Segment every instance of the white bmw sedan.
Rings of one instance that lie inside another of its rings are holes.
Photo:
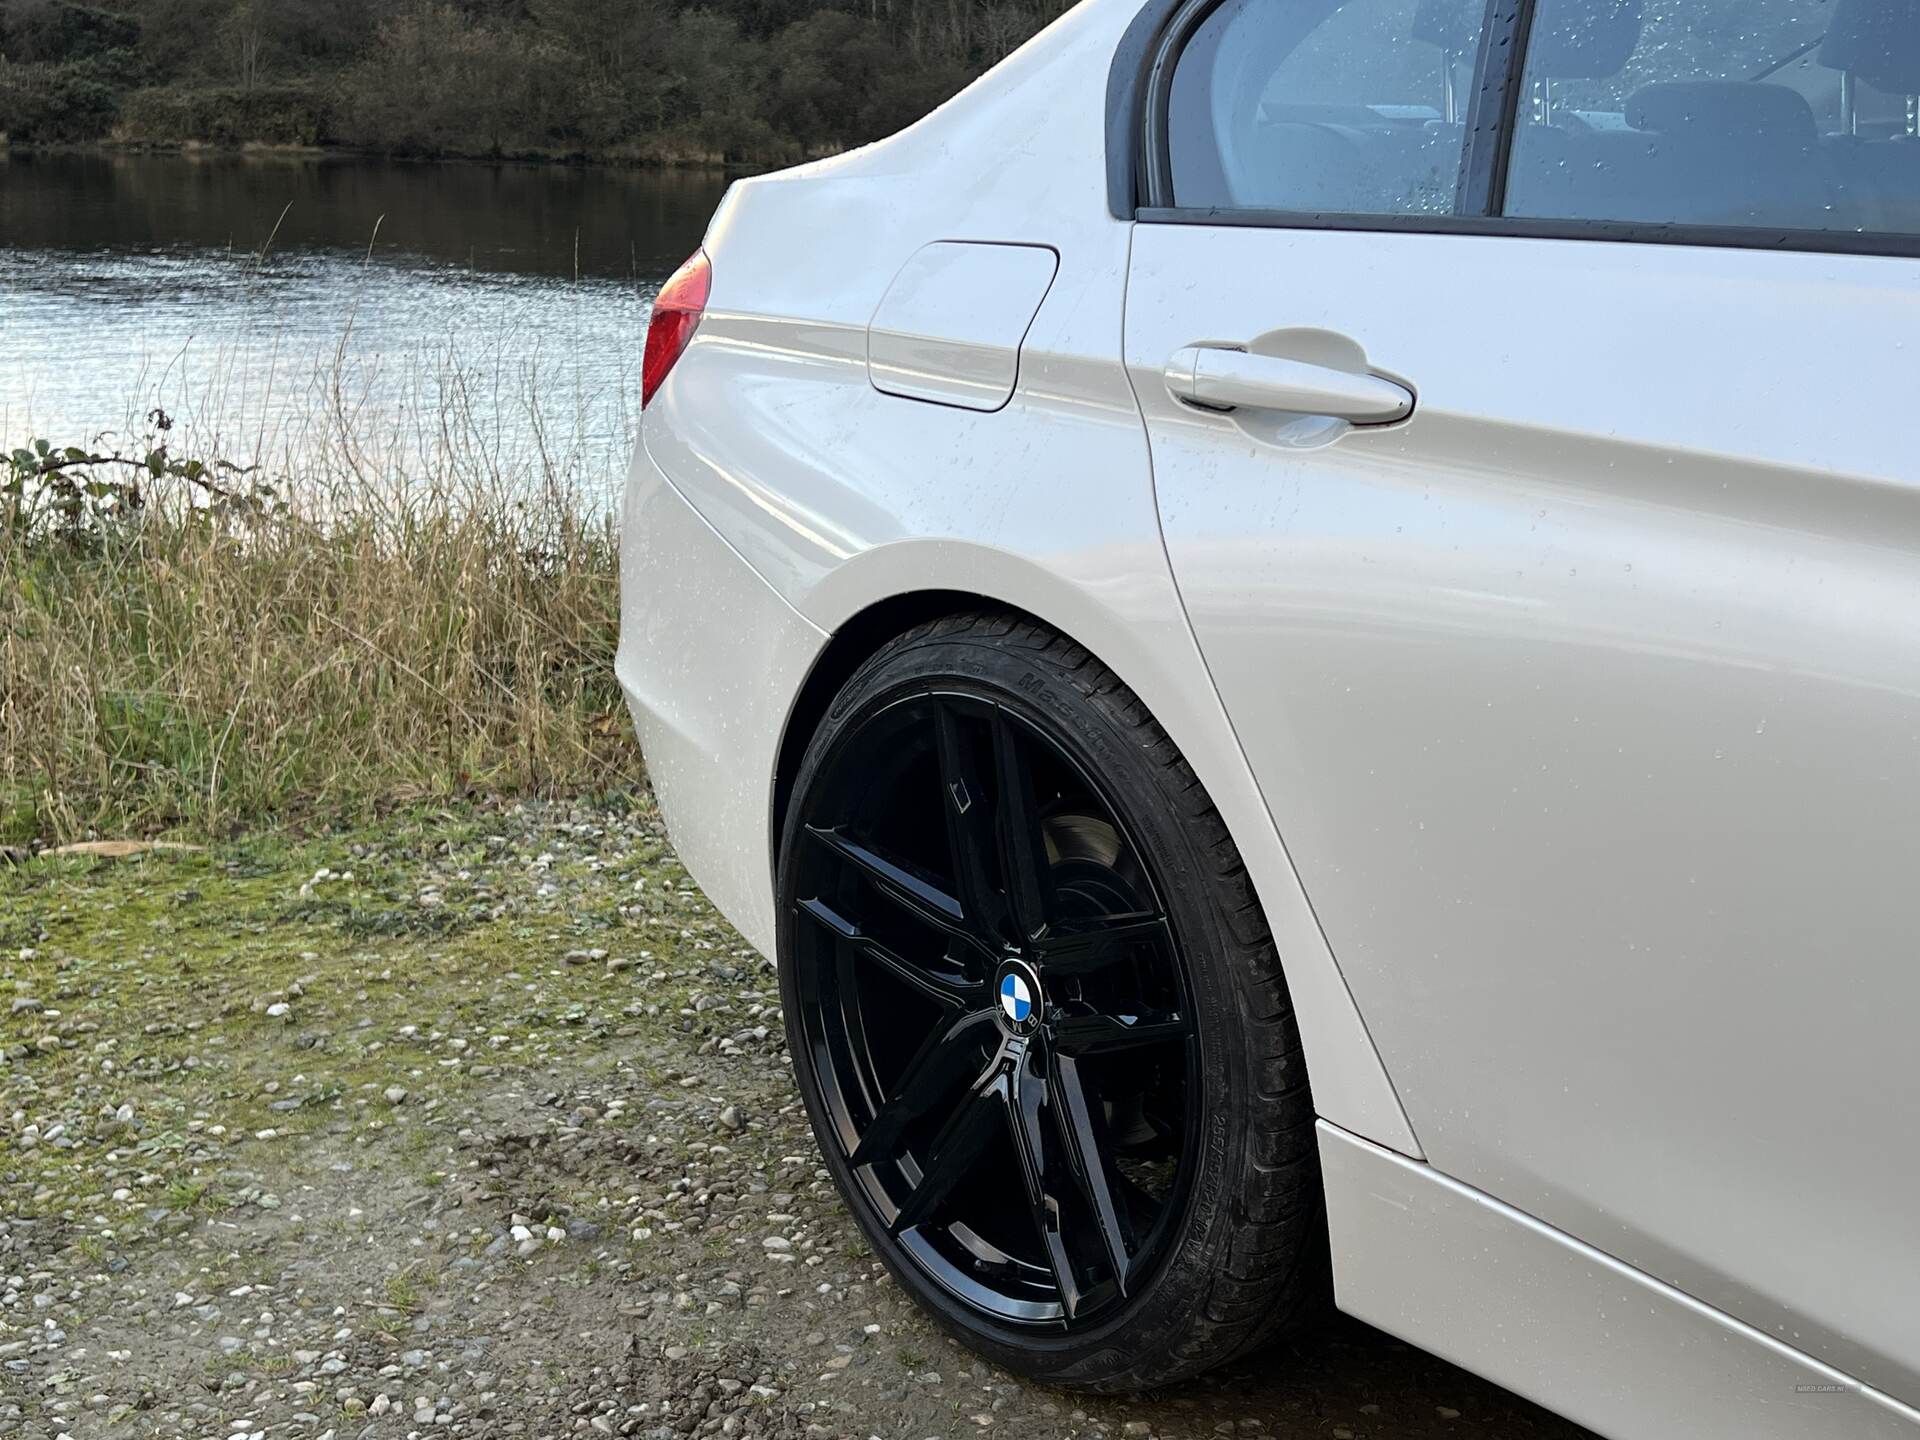
[[[1612,1436],[1913,1436],[1920,1399],[1920,460],[1905,426],[1920,387],[1920,7],[1891,0],[1088,0],[934,115],[880,145],[732,186],[700,250],[661,292],[646,345],[644,436],[626,495],[620,672],[673,837],[711,899],[779,966],[794,1067],[828,1167],[878,1255],[936,1319],[1002,1366],[1065,1386],[1138,1388],[1193,1375],[1334,1304]]]

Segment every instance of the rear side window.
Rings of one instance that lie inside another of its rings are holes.
[[[1226,0],[1201,23],[1178,58],[1167,102],[1168,162],[1174,202],[1179,207],[1369,215],[1446,215],[1455,209],[1465,137],[1465,110],[1477,56],[1484,0]]]
[[[1909,0],[1536,0],[1503,208],[1512,217],[1794,230],[1920,233],[1920,145],[1912,95],[1920,92],[1920,6]]]

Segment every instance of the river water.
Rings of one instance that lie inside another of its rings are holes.
[[[156,407],[175,419],[176,444],[292,467],[320,448],[355,444],[390,468],[483,465],[509,477],[537,466],[610,494],[624,469],[637,421],[640,359],[650,301],[660,282],[696,246],[726,183],[719,174],[236,156],[9,155],[0,149],[0,444],[141,444]]]

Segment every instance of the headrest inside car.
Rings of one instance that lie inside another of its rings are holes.
[[[1577,4],[1561,2],[1544,5],[1535,15],[1528,51],[1528,73],[1555,79],[1592,79],[1610,77],[1621,70],[1638,45],[1642,26],[1643,0],[1594,0]]]
[[[1920,4],[1914,0],[1837,0],[1832,21],[1817,54],[1821,66],[1849,72],[1884,92],[1895,94],[1920,94]]]
[[[1626,108],[1626,120],[1634,129],[1678,136],[1740,137],[1757,148],[1810,145],[1818,140],[1815,119],[1807,101],[1800,94],[1779,84],[1699,81],[1656,84],[1645,87],[1631,96]]]

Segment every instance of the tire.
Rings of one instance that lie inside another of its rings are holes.
[[[888,642],[846,682],[812,738],[797,773],[779,849],[779,971],[795,1075],[830,1172],[862,1230],[899,1284],[955,1338],[1004,1368],[1049,1384],[1108,1392],[1162,1386],[1234,1359],[1321,1306],[1328,1289],[1323,1203],[1306,1070],[1279,959],[1236,848],[1197,778],[1139,700],[1084,648],[1025,618],[982,612],[928,623]]]

